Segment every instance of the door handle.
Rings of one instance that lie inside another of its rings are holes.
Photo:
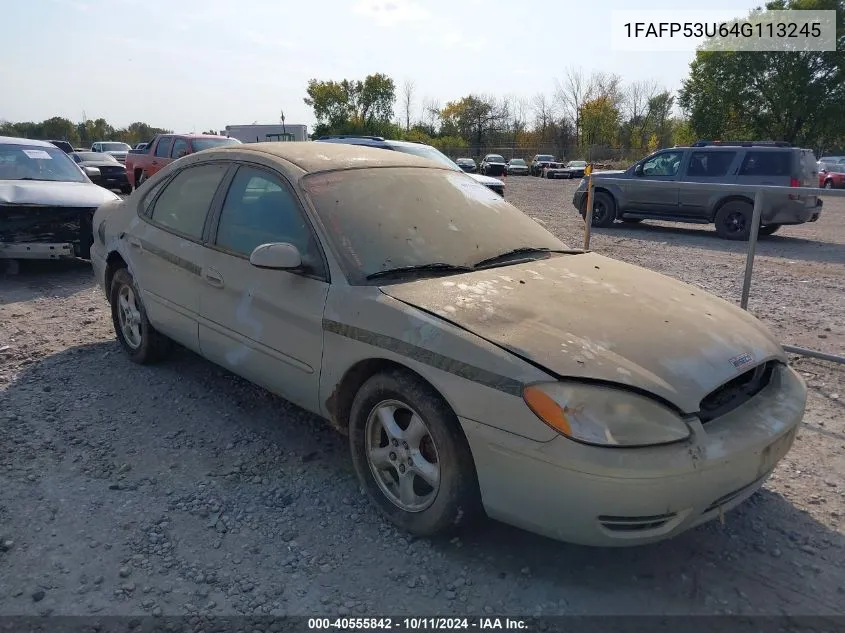
[[[141,241],[138,238],[130,237],[127,240],[130,245],[131,246],[138,249],[141,249],[142,247]]]
[[[203,275],[207,283],[213,287],[222,288],[224,287],[224,281],[222,275],[217,271],[213,269],[209,268],[204,270]]]

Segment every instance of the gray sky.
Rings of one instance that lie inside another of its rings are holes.
[[[508,0],[318,0],[293,2],[281,0],[156,0],[7,0],[6,19],[0,22],[0,120],[39,120],[58,115],[73,119],[104,117],[116,127],[137,121],[185,132],[224,128],[227,124],[276,123],[283,108],[288,123],[314,124],[311,112],[303,102],[307,79],[361,78],[375,72],[387,73],[400,87],[407,78],[416,82],[416,109],[426,97],[444,103],[473,92],[529,98],[539,92],[553,93],[556,78],[562,78],[568,65],[620,74],[626,82],[650,78],[675,91],[686,74],[693,52],[633,53],[612,51],[610,40],[611,11],[632,9],[629,0],[530,2]],[[731,8],[739,17],[760,3],[749,0],[709,0],[706,9]],[[679,9],[674,0],[648,0],[639,10]]]

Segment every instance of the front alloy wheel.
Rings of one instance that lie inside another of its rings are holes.
[[[419,512],[429,507],[437,496],[440,485],[440,465],[436,445],[429,429],[418,413],[401,401],[388,400],[377,404],[368,418],[365,432],[368,464],[379,488],[394,505],[407,512]]]
[[[469,522],[482,512],[476,472],[471,452],[456,415],[432,387],[409,372],[397,369],[374,375],[363,384],[354,398],[349,419],[349,440],[353,461],[360,483],[381,513],[399,527],[419,536],[431,536],[451,531]]]

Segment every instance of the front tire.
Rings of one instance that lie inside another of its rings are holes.
[[[350,447],[354,466],[361,484],[382,515],[399,527],[417,536],[431,536],[444,534],[468,523],[481,513],[480,495],[474,463],[468,444],[455,414],[432,388],[408,372],[399,369],[376,374],[364,384],[355,396],[350,415]]]
[[[171,348],[170,340],[155,330],[148,320],[141,296],[133,277],[126,268],[119,268],[114,275],[110,291],[110,300],[113,324],[117,338],[123,348],[131,360],[139,364],[151,364],[165,357]]]
[[[592,226],[602,228],[610,227],[614,222],[616,218],[616,207],[614,199],[607,193],[601,191],[599,192],[594,192],[593,202]],[[586,203],[581,214],[586,221]]]

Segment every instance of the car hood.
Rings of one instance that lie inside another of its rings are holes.
[[[101,187],[87,182],[83,183],[40,181],[0,181],[0,204],[39,205],[50,206],[87,207],[97,207],[106,202],[121,198],[115,194]]]
[[[689,414],[697,412],[702,398],[721,385],[758,364],[771,359],[787,360],[781,346],[766,328],[747,312],[702,290],[651,271],[588,252],[446,277],[440,277],[381,287],[383,293],[438,316],[558,376],[597,380],[625,385],[650,392]]]
[[[503,181],[498,179],[478,174],[467,174],[472,178],[476,180],[477,182],[486,186],[495,185],[504,185]]]

